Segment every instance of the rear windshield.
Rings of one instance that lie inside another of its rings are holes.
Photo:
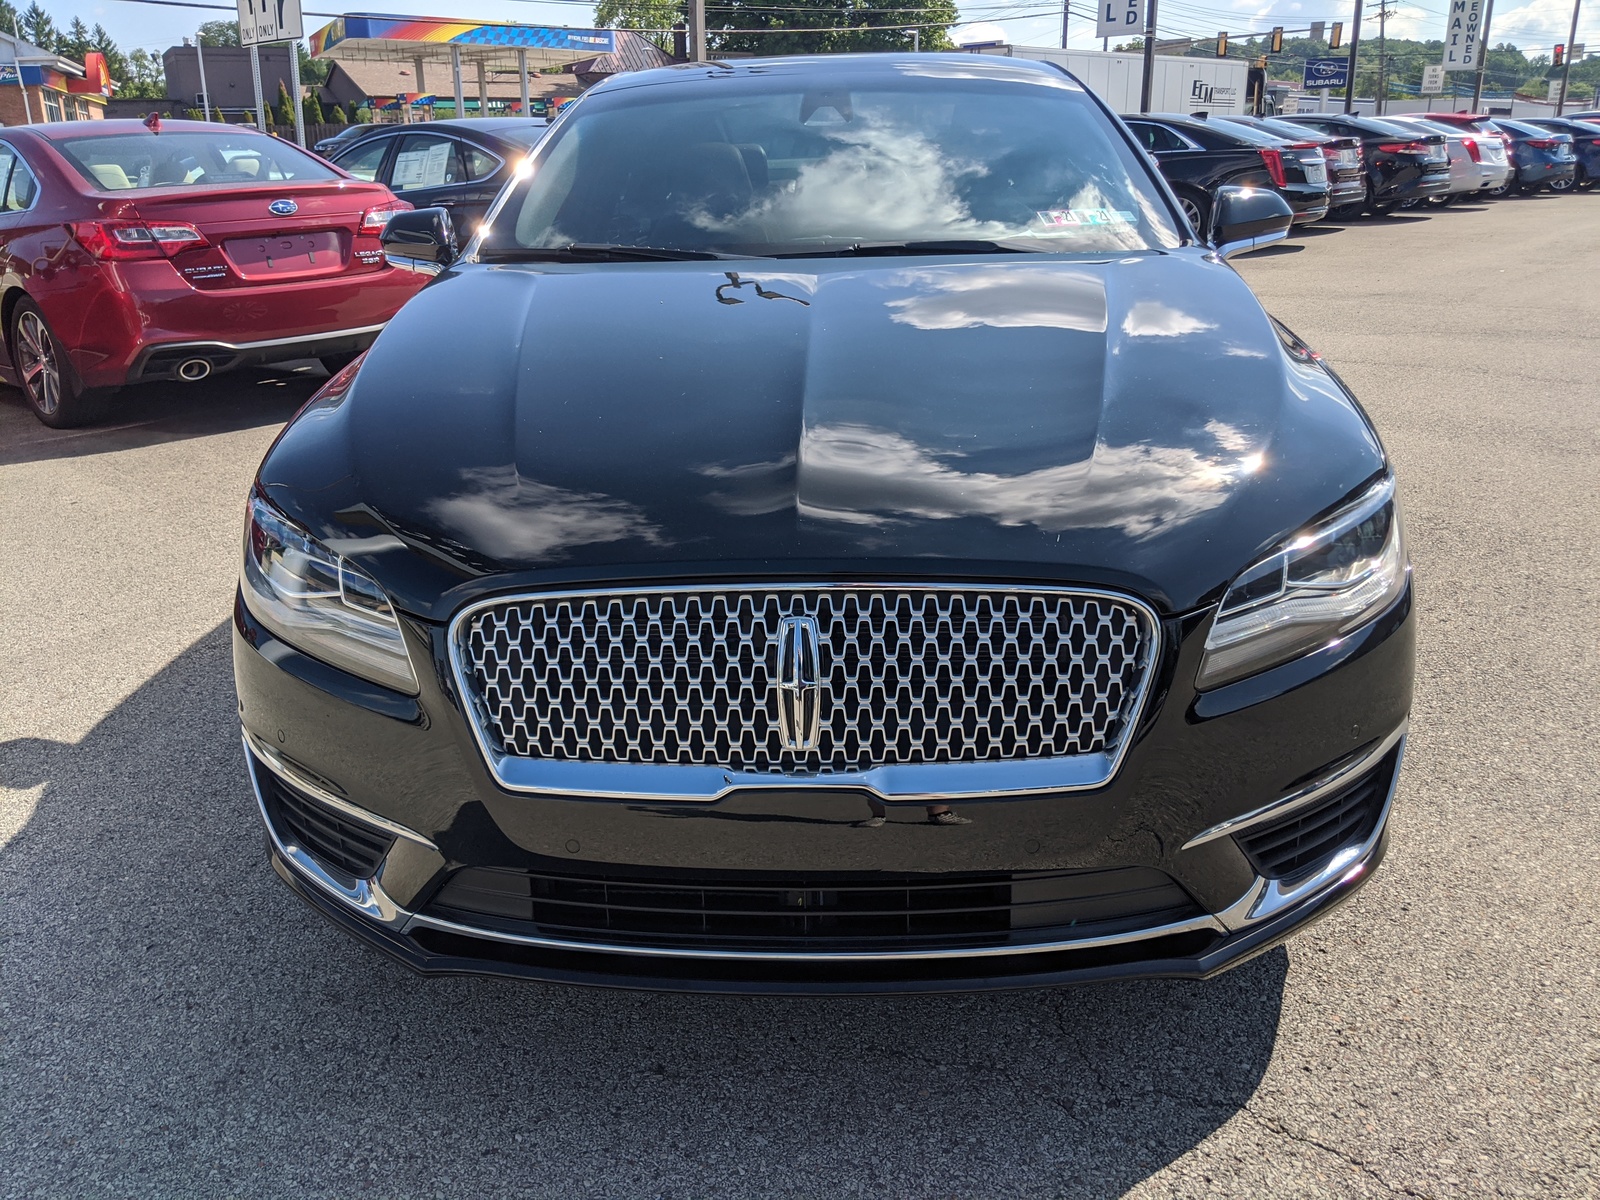
[[[532,175],[518,184],[481,244],[485,255],[593,243],[740,254],[801,256],[867,242],[986,240],[1030,251],[1101,253],[1177,246],[1182,239],[1144,161],[1073,80],[982,63],[961,74],[904,68],[831,80],[820,72],[792,69],[713,79],[698,85],[671,83],[592,94],[557,125],[539,152]]]
[[[1278,146],[1286,140],[1303,140],[1298,132],[1288,138],[1277,132],[1241,123],[1230,121],[1219,125],[1219,130],[1253,145],[1264,146]]]
[[[56,141],[55,146],[92,185],[103,192],[157,187],[235,185],[260,181],[331,181],[341,177],[323,163],[282,140],[253,132],[231,132],[220,126],[217,131],[134,132],[78,137]]]

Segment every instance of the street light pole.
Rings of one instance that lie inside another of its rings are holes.
[[[211,121],[211,110],[203,57],[203,38],[197,33],[195,41],[196,47],[202,103],[204,115],[203,120]]]
[[[1380,23],[1379,44],[1379,71],[1377,93],[1375,97],[1375,116],[1384,115],[1387,89],[1386,27],[1387,8],[1383,0],[1379,0],[1379,19]]]
[[[1573,16],[1565,53],[1560,91],[1556,109],[1556,116],[1562,116],[1567,96],[1568,84],[1581,2],[1581,0],[1574,0]]]

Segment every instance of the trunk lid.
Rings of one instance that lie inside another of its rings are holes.
[[[288,284],[346,273],[381,270],[382,259],[375,231],[361,232],[362,216],[370,209],[393,203],[393,196],[383,185],[348,180],[239,186],[175,187],[141,191],[134,202],[139,218],[151,225],[181,223],[195,226],[204,236],[207,244],[173,255],[174,265],[192,285],[207,289]]]

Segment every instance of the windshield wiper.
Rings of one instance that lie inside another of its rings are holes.
[[[487,248],[481,253],[486,260],[493,261],[690,261],[741,260],[756,257],[715,251],[639,246],[620,244],[572,243],[561,246],[534,248],[512,247]]]
[[[1018,253],[1040,253],[1035,249],[988,240],[949,239],[945,240],[891,241],[862,241],[845,247],[795,252],[775,255],[780,258],[815,257],[856,257],[961,254]]]

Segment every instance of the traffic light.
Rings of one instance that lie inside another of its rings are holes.
[[[1283,46],[1283,38],[1284,32],[1283,27],[1273,27],[1271,35],[1271,41],[1270,45],[1271,53],[1277,54],[1282,52]]]
[[[1228,33],[1224,31],[1219,31],[1217,38],[1216,56],[1220,58],[1227,58],[1228,40]]]
[[[1330,50],[1335,50],[1341,48],[1343,29],[1343,22],[1335,22],[1332,26],[1332,30],[1329,45]]]
[[[1556,44],[1553,52],[1552,67],[1559,67],[1563,65],[1565,49],[1565,44]]]

